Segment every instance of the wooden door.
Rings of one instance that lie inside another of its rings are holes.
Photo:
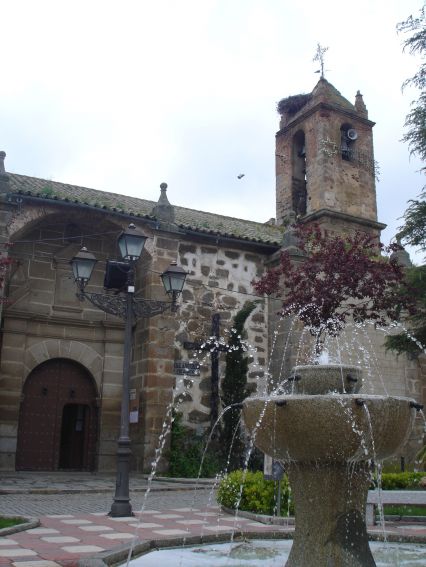
[[[52,471],[60,469],[93,470],[95,466],[97,427],[96,387],[90,374],[81,365],[65,359],[54,359],[41,364],[28,376],[23,389],[23,399],[21,405],[18,432],[18,443],[16,461],[16,470],[39,470]]]

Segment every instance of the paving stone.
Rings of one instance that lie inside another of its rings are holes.
[[[81,541],[80,539],[70,536],[50,536],[46,537],[42,537],[41,540],[50,543],[76,543]]]
[[[154,515],[155,518],[162,519],[176,519],[183,518],[183,516],[182,515],[172,514],[157,514],[159,515]]]
[[[202,525],[207,523],[207,521],[200,520],[194,519],[190,519],[186,520],[177,520],[176,522],[177,524],[188,525]]]
[[[187,533],[189,532],[177,529],[160,529],[158,530],[153,530],[153,533],[159,534],[165,536],[185,535],[189,534]]]
[[[422,532],[426,532],[426,527],[423,523],[423,525],[410,525],[409,527],[409,531],[412,531],[417,532],[415,531]],[[396,530],[397,529],[404,531],[407,531],[407,526],[396,526]]]
[[[78,529],[83,530],[89,532],[95,532],[112,531],[113,529],[112,527],[99,525],[87,525],[83,526],[79,526]]]
[[[162,527],[162,525],[161,524],[153,523],[141,523],[139,524],[129,524],[129,527],[132,527],[142,529],[146,529],[158,527]]]
[[[60,564],[55,562],[56,561],[40,560],[36,560],[32,561],[24,561],[14,562],[11,564],[15,567],[60,567]]]
[[[133,539],[135,536],[135,534],[127,533],[123,533],[117,532],[119,533],[105,534],[100,535],[100,537],[107,539],[113,540],[118,539]]]
[[[105,550],[105,549],[98,546],[92,545],[81,545],[77,546],[67,546],[60,548],[69,553],[75,554],[84,553],[95,553],[100,552]]]
[[[52,534],[59,533],[59,531],[53,528],[52,528],[36,527],[38,528],[33,528],[25,531],[28,534],[39,534],[39,535],[43,534],[47,535],[48,534]]]
[[[145,509],[137,512],[140,514],[157,514],[161,512],[158,510],[153,510]]]
[[[1,552],[1,556],[6,557],[15,557],[36,556],[37,552],[30,549],[17,548],[3,549],[2,547]]]
[[[203,526],[203,530],[206,530],[215,532],[222,531],[231,532],[232,530],[231,526],[225,526],[217,525],[213,526],[209,525],[211,526]]]
[[[199,512],[198,508],[171,508],[172,512]]]
[[[8,538],[1,538],[0,541],[0,545],[3,546],[14,545],[16,544],[17,546],[17,542],[15,540]]]
[[[88,520],[73,518],[75,519],[69,519],[61,520],[62,523],[69,525],[76,525],[91,524],[92,522]]]

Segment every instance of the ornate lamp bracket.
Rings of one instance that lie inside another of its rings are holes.
[[[95,306],[105,312],[126,320],[127,316],[127,300],[126,296],[94,293],[89,293],[81,289],[76,295],[80,301],[87,300]],[[132,297],[132,309],[133,323],[142,318],[148,318],[162,313],[168,310],[176,312],[178,308],[175,298],[170,302]]]

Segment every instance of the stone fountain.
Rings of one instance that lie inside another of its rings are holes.
[[[375,563],[369,547],[365,518],[367,494],[371,481],[371,461],[380,461],[394,455],[407,439],[413,426],[417,404],[408,398],[358,394],[362,381],[359,367],[330,365],[296,366],[287,382],[288,390],[286,394],[247,398],[243,404],[244,421],[259,449],[283,463],[288,473],[295,506],[296,525],[293,543],[286,567],[374,567]]]

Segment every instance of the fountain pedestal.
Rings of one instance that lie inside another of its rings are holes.
[[[363,567],[374,567],[375,563],[368,544],[368,536],[365,524],[365,504],[371,476],[367,463],[358,463],[348,467],[347,463],[328,462],[319,464],[311,463],[289,464],[287,468],[296,512],[296,529],[290,554],[286,566],[291,567],[334,566]]]

